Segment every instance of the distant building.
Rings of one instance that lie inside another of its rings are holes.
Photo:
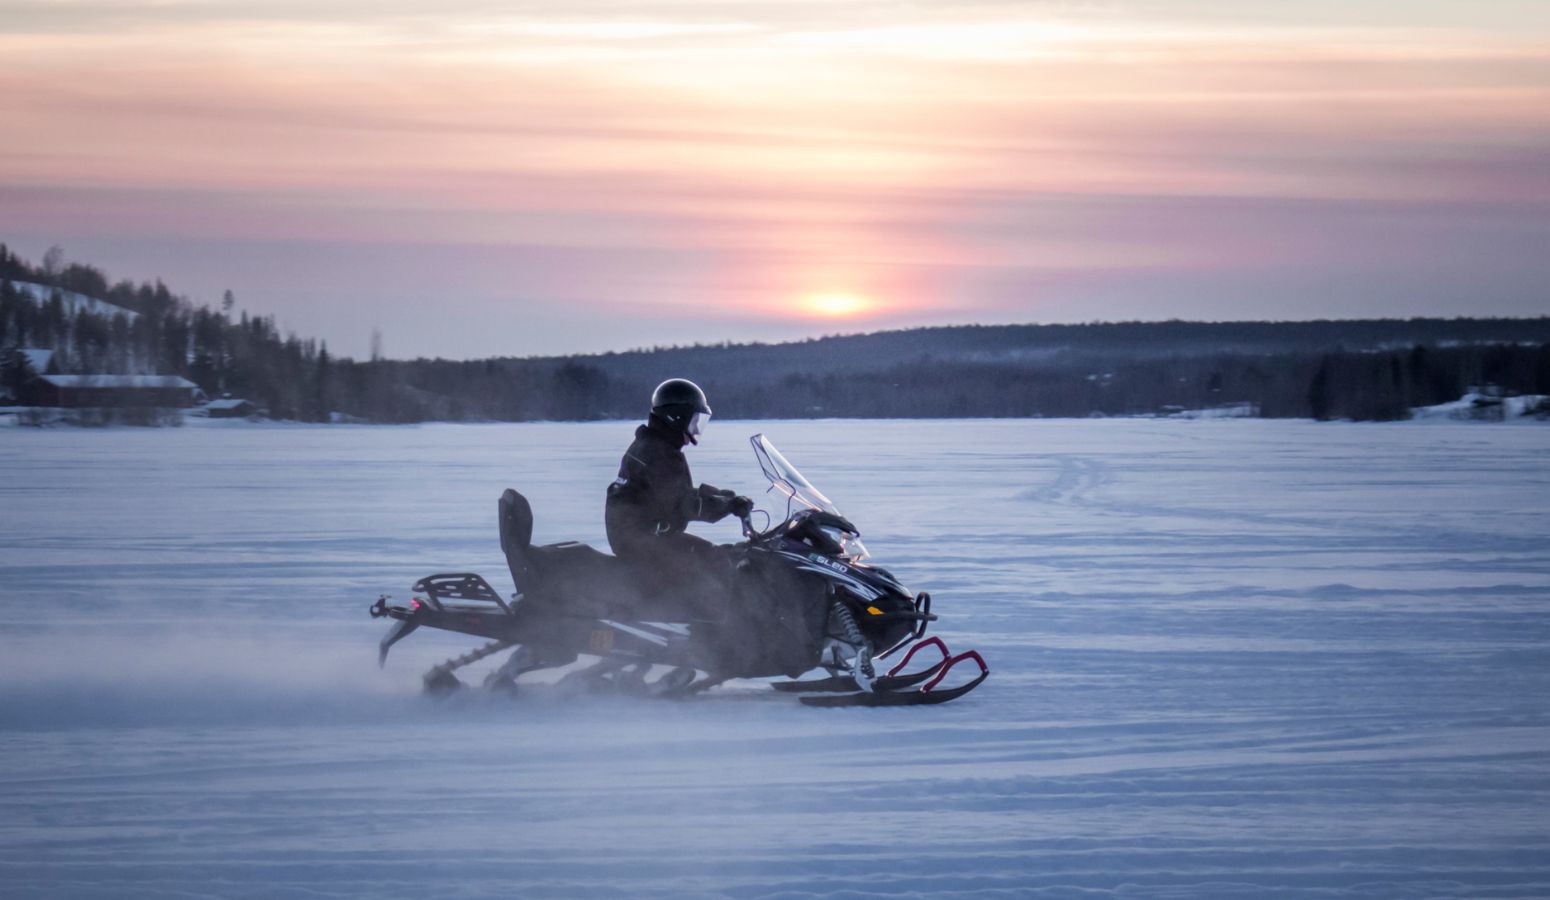
[[[262,414],[261,410],[252,402],[245,399],[225,397],[211,401],[202,407],[210,418],[243,418]]]
[[[179,376],[157,375],[66,375],[53,374],[39,376],[29,381],[27,405],[76,408],[84,407],[191,407],[204,399],[204,394],[196,384]]]
[[[178,376],[155,375],[61,374],[55,350],[19,347],[6,362],[7,377],[16,383],[9,385],[14,400],[23,406],[62,407],[187,407],[203,401],[205,395],[193,382]]]

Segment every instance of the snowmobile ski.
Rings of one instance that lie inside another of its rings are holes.
[[[936,674],[919,690],[904,690],[881,688],[874,682],[872,691],[855,691],[851,693],[820,693],[798,697],[802,704],[815,707],[892,706],[926,705],[944,703],[964,696],[979,686],[988,676],[989,670],[979,652],[970,650],[937,664],[927,671]],[[955,665],[966,660],[975,662],[981,671],[971,681],[956,687],[943,689],[936,687]]]
[[[941,638],[934,636],[915,644],[906,652],[905,656],[884,675],[870,682],[871,689],[882,691],[898,690],[916,685],[934,676],[951,661],[951,655]],[[837,693],[854,691],[860,689],[857,679],[852,675],[840,675],[822,679],[781,681],[771,683],[774,689],[785,692]],[[936,648],[943,657],[928,668],[903,675],[899,674],[918,650],[928,646]]]

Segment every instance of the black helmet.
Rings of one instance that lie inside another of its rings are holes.
[[[704,422],[712,413],[703,391],[694,382],[680,378],[673,378],[660,383],[651,395],[652,414],[685,433],[694,444]]]

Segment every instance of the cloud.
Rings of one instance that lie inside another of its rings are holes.
[[[1389,14],[1374,6],[1173,4],[944,3],[902,15],[895,4],[761,3],[454,4],[431,14],[411,3],[217,3],[21,3],[0,27],[0,232],[76,247],[139,248],[171,283],[219,284],[193,248],[205,240],[254,290],[337,342],[362,310],[413,308],[428,271],[472,310],[506,303],[562,324],[530,338],[532,349],[554,348],[572,314],[652,308],[672,319],[690,302],[714,303],[714,322],[769,322],[791,297],[827,290],[887,298],[896,315],[1047,315],[1058,293],[1068,310],[1135,309],[1121,298],[1155,283],[1158,315],[1191,315],[1190,298],[1242,292],[1241,316],[1262,314],[1255,298],[1307,283],[1297,272],[1363,273],[1349,281],[1403,313],[1412,278],[1448,248],[1453,270],[1516,291],[1527,269],[1491,250],[1539,240],[1550,193],[1550,48],[1541,14],[1495,3],[1467,28],[1437,4]],[[262,273],[241,264],[241,247],[273,262],[282,246],[309,262]]]

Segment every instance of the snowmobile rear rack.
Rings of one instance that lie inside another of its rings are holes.
[[[379,666],[383,665],[392,646],[422,625],[445,629],[496,640],[507,640],[517,612],[481,576],[470,573],[445,573],[425,577],[415,583],[411,589],[425,598],[413,597],[408,606],[389,606],[387,595],[381,596],[368,610],[373,618],[391,617],[399,622],[379,643]]]
[[[433,606],[439,611],[445,610],[441,600],[493,602],[509,615],[513,610],[480,575],[472,573],[433,574],[421,579],[413,585],[412,590],[425,593]]]

